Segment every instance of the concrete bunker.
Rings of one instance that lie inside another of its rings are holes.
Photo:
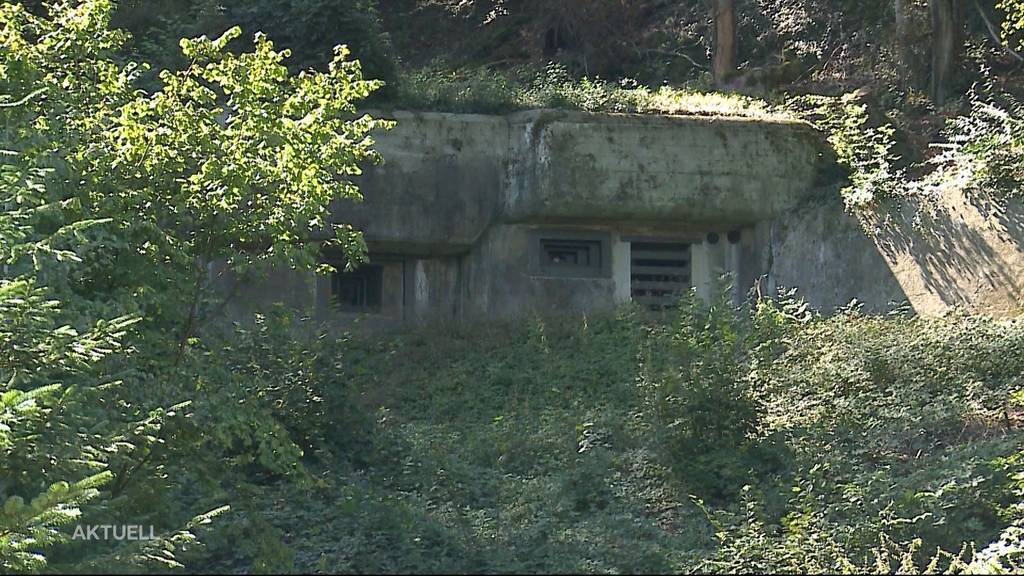
[[[817,180],[825,165],[821,137],[811,126],[797,121],[668,116],[648,116],[538,110],[502,116],[411,112],[375,113],[398,120],[396,129],[377,136],[377,147],[386,163],[368,168],[358,181],[365,199],[362,203],[338,202],[332,206],[333,220],[363,229],[370,261],[356,271],[300,278],[293,272],[273,271],[264,286],[245,286],[240,301],[251,305],[271,301],[287,285],[289,304],[315,303],[312,312],[318,320],[346,326],[356,315],[369,327],[428,321],[511,317],[539,313],[604,310],[631,301],[653,308],[671,307],[682,292],[694,286],[702,297],[711,298],[720,274],[731,273],[737,301],[757,282],[772,290],[771,222],[818,193]]]

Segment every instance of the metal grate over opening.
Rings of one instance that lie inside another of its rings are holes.
[[[631,242],[631,296],[633,301],[655,310],[675,307],[680,296],[691,286],[690,255],[690,245],[686,243],[672,242]]]

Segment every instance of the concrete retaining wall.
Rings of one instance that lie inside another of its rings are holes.
[[[887,310],[894,303],[908,303],[918,314],[937,315],[956,307],[999,316],[1011,316],[1024,312],[1024,208],[1020,200],[997,201],[953,190],[926,202],[905,202],[881,207],[872,212],[857,217],[844,212],[837,191],[778,220],[772,228],[773,277],[781,285],[794,286],[805,299],[826,311],[857,298],[871,311]]]

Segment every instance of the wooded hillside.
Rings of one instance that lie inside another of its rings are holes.
[[[994,318],[968,310],[921,318],[904,302],[870,315],[856,302],[824,315],[787,290],[734,302],[725,284],[705,303],[691,289],[662,312],[630,303],[613,312],[434,325],[378,334],[332,330],[291,309],[273,305],[234,323],[225,313],[240,283],[262,283],[272,267],[308,275],[338,273],[322,256],[329,249],[345,271],[365,262],[368,246],[358,229],[332,221],[331,203],[362,198],[356,175],[381,159],[372,137],[393,125],[362,110],[395,108],[495,112],[537,107],[741,117],[750,122],[782,116],[812,122],[833,149],[836,211],[870,224],[913,202],[912,225],[930,234],[928,208],[945,193],[979,201],[999,216],[1021,197],[1024,151],[1021,56],[1024,3],[1013,0],[563,0],[7,0],[0,9],[0,573],[96,573],[655,573],[678,572],[1010,573],[1024,571],[1024,325],[1021,318]],[[217,262],[235,284],[212,277]]]

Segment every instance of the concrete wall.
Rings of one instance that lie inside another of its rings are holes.
[[[747,224],[769,219],[799,204],[811,192],[822,165],[821,137],[805,123],[738,119],[624,115],[599,115],[576,112],[543,110],[520,113],[510,118],[512,143],[510,180],[505,197],[505,218],[514,221],[600,220],[614,222],[668,222],[710,225]]]
[[[870,310],[884,310],[906,300],[920,313],[938,313],[957,305],[997,314],[1020,312],[1024,289],[1024,209],[1017,203],[999,205],[952,193],[932,204],[926,219],[916,226],[920,206],[891,207],[871,218],[850,216],[843,208],[837,186],[821,186],[836,175],[820,135],[803,123],[726,119],[595,114],[542,110],[502,116],[460,115],[439,113],[375,112],[399,121],[394,131],[376,136],[385,165],[368,168],[358,181],[366,201],[333,204],[333,219],[364,230],[372,262],[385,267],[381,310],[367,315],[333,308],[329,279],[274,270],[264,281],[242,287],[237,314],[280,300],[345,329],[357,321],[371,329],[417,322],[509,317],[534,314],[606,310],[631,299],[631,238],[689,242],[691,283],[703,298],[713,298],[721,274],[732,275],[734,300],[742,299],[756,283],[765,294],[779,287],[793,287],[813,305],[827,311],[857,299]],[[608,267],[599,274],[573,277],[537,270],[536,236],[544,232],[604,238]]]
[[[468,287],[467,314],[472,317],[512,317],[558,310],[569,312],[613,307],[615,288],[613,277],[561,277],[545,275],[530,268],[531,227],[526,225],[502,225],[493,227],[481,242],[480,248],[469,256],[469,266],[472,271]],[[580,232],[595,232],[591,229]]]
[[[397,119],[396,129],[375,136],[385,164],[368,168],[357,181],[365,198],[363,203],[339,202],[332,206],[333,220],[352,224],[364,231],[372,261],[395,262],[402,270],[402,295],[386,298],[383,308],[363,322],[369,326],[452,318],[506,317],[537,313],[607,309],[630,300],[629,236],[693,242],[693,281],[701,294],[710,297],[718,274],[733,272],[738,280],[737,297],[764,271],[767,249],[763,222],[805,201],[822,167],[820,138],[805,123],[761,122],[716,118],[661,117],[538,110],[503,116],[375,111],[376,115]],[[606,276],[581,278],[544,275],[531,267],[531,236],[543,230],[606,234],[611,265]],[[352,315],[328,306],[330,283],[325,279],[316,282],[317,315],[339,324],[351,323]],[[724,241],[728,231],[742,230],[742,241],[733,246]],[[709,232],[717,232],[723,240],[719,246],[703,242]]]
[[[467,251],[498,216],[509,147],[508,121],[503,116],[459,115],[432,113],[393,112],[382,114],[397,119],[397,127],[389,132],[375,135],[376,148],[385,160],[383,165],[368,166],[357,180],[364,197],[363,202],[339,201],[331,206],[334,222],[349,223],[363,231],[367,241],[388,252],[434,254]]]
[[[706,226],[745,225],[769,219],[800,204],[811,192],[825,162],[821,138],[809,125],[799,122],[613,114],[539,110],[502,116],[401,112],[375,112],[398,121],[395,130],[377,135],[377,147],[386,163],[368,168],[358,182],[365,198],[364,203],[339,202],[333,206],[336,221],[353,224],[381,246],[419,244],[435,250],[469,248],[493,222],[686,223]]]
[[[1024,311],[1024,208],[1020,200],[998,201],[947,189],[942,195],[923,203],[909,201],[882,207],[873,212],[855,217],[844,210],[836,193],[825,196],[832,200],[815,202],[779,220],[772,229],[773,276],[779,284],[797,288],[801,296],[827,311],[857,298],[870,310],[887,310],[893,302],[907,302],[918,314],[941,314],[955,307],[1001,316],[1013,316]]]

